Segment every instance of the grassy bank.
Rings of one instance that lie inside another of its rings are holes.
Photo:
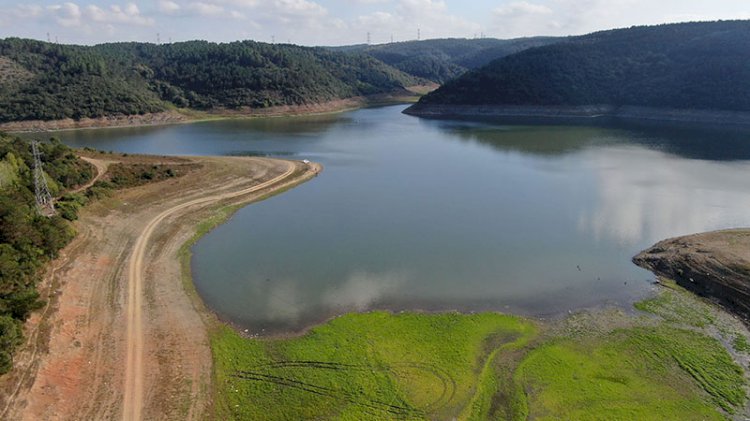
[[[472,315],[371,312],[345,315],[315,328],[302,337],[282,339],[247,339],[225,326],[212,333],[215,376],[215,419],[334,419],[338,420],[437,419],[483,420],[488,419],[623,419],[691,420],[724,419],[741,410],[746,398],[744,370],[735,362],[738,350],[725,348],[723,343],[747,344],[746,333],[716,308],[680,290],[665,289],[658,297],[637,304],[652,314],[636,316],[608,313],[574,316],[555,325],[494,313]],[[684,312],[698,313],[694,318],[679,320],[672,315]]]

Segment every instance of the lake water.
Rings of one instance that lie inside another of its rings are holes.
[[[459,310],[464,311],[496,310],[528,315],[547,316],[599,305],[627,305],[648,293],[653,276],[629,262],[633,254],[659,240],[673,236],[728,227],[750,226],[750,137],[747,133],[725,130],[634,127],[518,126],[476,122],[423,120],[401,114],[404,105],[361,110],[339,115],[297,118],[213,122],[161,127],[62,132],[63,141],[73,146],[134,153],[201,155],[263,155],[319,161],[326,168],[319,177],[289,192],[240,210],[229,222],[208,234],[194,246],[193,272],[197,289],[207,304],[224,319],[255,332],[292,332],[340,313],[373,309]]]

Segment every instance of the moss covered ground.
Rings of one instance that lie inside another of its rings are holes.
[[[217,419],[263,419],[267,420],[322,419],[360,420],[365,419],[448,419],[471,404],[478,391],[483,392],[485,385],[479,385],[486,360],[496,350],[520,348],[536,335],[536,325],[520,318],[496,314],[465,315],[453,314],[390,314],[382,311],[364,314],[350,314],[313,329],[301,338],[276,340],[247,340],[226,327],[218,332],[213,341],[217,387],[221,389],[216,405]]]
[[[225,326],[214,330],[212,342],[215,364],[215,386],[214,415],[216,419],[262,420],[412,420],[433,419],[484,420],[559,419],[582,420],[697,420],[726,419],[743,411],[746,398],[744,371],[726,347],[745,348],[748,333],[719,322],[718,310],[684,292],[670,289],[636,306],[651,315],[626,315],[624,321],[602,330],[602,315],[557,322],[560,326],[576,324],[575,330],[497,313],[467,315],[377,312],[346,315],[314,328],[302,337],[275,339],[248,339]],[[597,320],[589,330],[583,320]]]

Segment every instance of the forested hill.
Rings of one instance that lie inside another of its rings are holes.
[[[353,53],[366,53],[406,73],[438,83],[443,83],[461,75],[470,69],[474,69],[487,64],[496,59],[530,48],[558,42],[561,38],[545,37],[536,37],[505,40],[495,39],[439,39],[420,41],[412,41],[375,45],[361,45],[333,48],[335,50]]]
[[[655,107],[676,109],[750,111],[750,21],[726,21],[718,22],[674,24],[606,31],[572,38],[556,44],[527,50],[495,61],[446,84],[441,88],[426,96],[409,112],[417,114],[438,106],[467,105],[576,106],[594,105]]]
[[[30,40],[10,38],[0,41],[0,122],[109,116],[115,114],[131,115],[163,111],[175,107],[202,109],[251,107],[260,108],[275,106],[312,104],[351,97],[400,91],[406,86],[416,84],[420,81],[365,54],[346,54],[325,49],[259,43],[248,41],[220,44],[198,41],[161,45],[137,43],[105,44],[91,47],[54,44]]]

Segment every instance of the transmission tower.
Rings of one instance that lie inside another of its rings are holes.
[[[43,215],[48,217],[55,214],[55,210],[53,200],[42,167],[41,156],[38,145],[38,141],[32,139],[31,143],[34,161],[34,173],[35,195],[38,211]]]

